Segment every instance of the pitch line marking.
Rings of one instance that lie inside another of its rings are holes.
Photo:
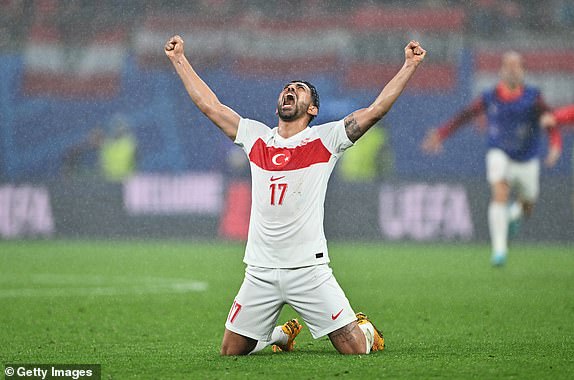
[[[0,289],[0,298],[52,297],[73,296],[112,296],[158,294],[201,292],[208,290],[208,283],[186,279],[181,279],[146,277],[127,278],[123,276],[82,275],[74,274],[70,275],[50,274],[35,274],[26,277],[14,276],[0,276],[4,278],[3,284],[25,285],[24,286]],[[30,287],[30,285],[41,285],[45,287],[38,288]]]

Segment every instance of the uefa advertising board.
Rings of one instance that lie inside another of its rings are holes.
[[[180,175],[137,175],[122,183],[107,183],[95,180],[62,180],[55,182],[17,184],[13,183],[0,184],[0,239],[103,238],[148,238],[209,239],[218,238],[236,240],[246,240],[250,212],[251,196],[249,179],[227,179],[219,173],[187,173]],[[488,241],[487,214],[489,190],[485,181],[451,181],[447,182],[391,181],[372,183],[347,183],[335,180],[328,190],[325,206],[325,230],[328,240],[441,241],[465,242],[472,241]],[[552,178],[542,181],[540,198],[533,216],[525,223],[517,239],[527,241],[574,241],[574,216],[570,181],[566,178]]]

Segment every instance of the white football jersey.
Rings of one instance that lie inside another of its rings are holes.
[[[354,144],[347,137],[343,120],[310,127],[287,139],[280,136],[277,128],[271,129],[263,123],[247,119],[241,119],[239,125],[235,143],[243,148],[249,158],[252,176],[252,203],[249,230],[244,262],[249,265],[271,268],[294,268],[330,262],[323,225],[324,213],[324,203],[328,181],[337,160],[347,148]]]

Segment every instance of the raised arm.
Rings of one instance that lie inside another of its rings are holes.
[[[176,35],[169,39],[164,47],[164,51],[174,66],[188,93],[192,100],[199,109],[204,114],[218,127],[222,130],[224,134],[233,140],[235,140],[240,119],[240,116],[230,108],[220,102],[218,98],[202,79],[196,73],[187,59],[184,54],[184,41],[180,36]]]
[[[422,143],[422,148],[424,152],[434,154],[442,152],[442,144],[445,139],[451,135],[462,126],[467,124],[470,121],[485,112],[485,107],[482,98],[477,98],[467,106],[456,114],[454,117],[445,124],[438,128],[434,128],[428,131]]]
[[[351,141],[355,142],[370,128],[385,116],[404,89],[418,66],[424,59],[426,52],[417,41],[410,41],[405,48],[405,61],[402,67],[399,71],[387,84],[376,99],[369,107],[357,110],[352,113],[345,118],[345,126],[347,135]]]

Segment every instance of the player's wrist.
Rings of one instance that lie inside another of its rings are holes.
[[[420,61],[417,61],[413,59],[406,59],[404,63],[403,68],[407,69],[411,69],[413,70],[417,68],[420,63]]]
[[[177,55],[172,57],[170,57],[170,60],[174,66],[179,66],[183,65],[186,61],[186,59],[184,55],[182,54]]]

